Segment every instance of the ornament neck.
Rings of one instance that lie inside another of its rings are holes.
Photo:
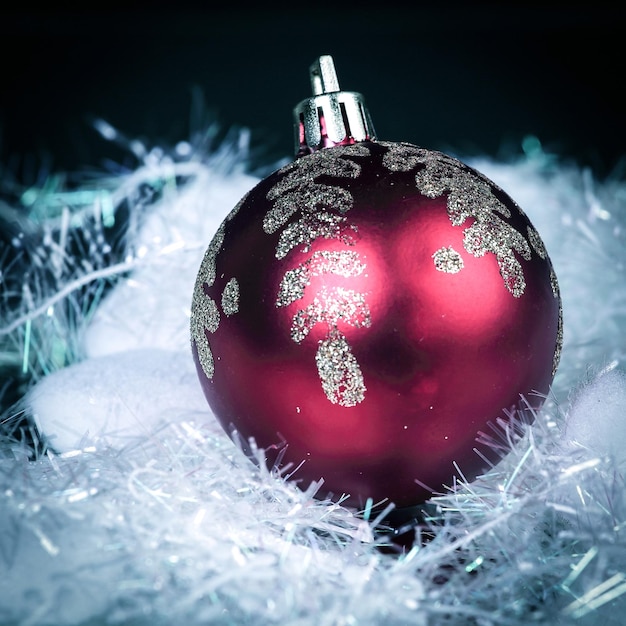
[[[294,109],[295,152],[297,158],[321,149],[342,145],[348,145],[363,141],[376,139],[374,128],[363,98],[360,93],[341,91],[339,85],[332,57],[328,55],[322,55],[310,66],[310,74],[313,96],[301,101]]]

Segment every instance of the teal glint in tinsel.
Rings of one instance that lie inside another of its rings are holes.
[[[114,285],[115,273],[109,271],[114,253],[102,220],[102,199],[108,198],[106,189],[91,195],[94,203],[86,207],[88,192],[64,193],[61,199],[57,193],[42,193],[35,198],[32,188],[27,196],[31,205],[21,207],[4,217],[20,216],[22,222],[28,221],[28,230],[22,229],[5,242],[0,304],[0,318],[3,322],[0,332],[0,343],[5,359],[1,366],[5,383],[0,391],[0,413],[5,424],[10,423],[13,403],[34,384],[44,377],[83,358],[82,329],[108,289]],[[103,280],[93,280],[95,275],[101,275]],[[12,432],[20,432],[16,425]]]
[[[66,176],[51,174],[38,176],[43,181],[36,185],[21,186],[13,181],[2,181],[5,200],[0,211],[2,238],[0,252],[0,346],[1,351],[0,418],[4,432],[15,436],[25,428],[18,402],[31,386],[49,374],[85,358],[84,331],[104,297],[146,255],[146,245],[138,245],[138,234],[154,205],[175,194],[191,179],[206,172],[208,161],[214,175],[238,171],[248,166],[249,131],[234,129],[223,136],[215,124],[194,133],[189,141],[182,141],[169,150],[158,146],[152,148],[138,140],[126,138],[105,121],[97,120],[93,125],[105,139],[119,144],[133,156],[135,168],[113,167],[114,173],[99,172],[69,185]]]

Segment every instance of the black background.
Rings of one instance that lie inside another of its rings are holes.
[[[321,54],[333,54],[341,88],[363,93],[380,139],[409,142],[462,155],[486,155],[504,159],[521,152],[524,136],[535,135],[547,151],[592,168],[598,177],[623,175],[626,132],[625,11],[616,4],[576,6],[446,2],[402,5],[381,1],[375,4],[301,2],[290,5],[258,5],[197,6],[175,1],[167,7],[126,4],[70,9],[58,3],[51,9],[4,8],[0,18],[0,166],[7,172],[30,183],[40,170],[73,171],[101,166],[106,159],[124,159],[122,153],[92,130],[91,119],[99,116],[131,137],[147,138],[154,143],[172,143],[188,137],[191,127],[201,125],[192,115],[194,93],[203,93],[208,121],[217,121],[223,130],[239,125],[252,130],[253,145],[261,146],[265,160],[293,155],[292,106],[310,94],[309,65]]]

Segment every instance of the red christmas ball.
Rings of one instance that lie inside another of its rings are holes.
[[[489,423],[519,407],[521,395],[536,409],[549,389],[559,356],[561,308],[556,277],[539,235],[514,201],[488,179],[454,158],[408,144],[366,141],[313,152],[278,170],[253,188],[222,224],[207,251],[197,279],[192,308],[193,351],[204,393],[222,426],[267,450],[267,463],[291,464],[303,485],[323,479],[320,496],[350,494],[349,504],[359,507],[386,499],[400,506],[416,505],[451,483],[456,463],[468,479],[485,469],[481,455],[494,458],[492,446],[476,443],[479,432],[490,432]]]
[[[359,508],[386,501],[403,508],[419,505],[451,483],[458,469],[471,480],[502,453],[486,441],[492,423],[525,409],[530,420],[549,390],[558,363],[562,338],[561,303],[556,276],[539,234],[516,203],[490,180],[455,158],[409,144],[377,141],[360,94],[339,91],[331,57],[321,57],[311,74],[315,97],[302,102],[296,110],[297,158],[256,185],[224,220],[204,256],[194,289],[191,319],[192,350],[204,394],[225,431],[266,451],[266,464],[284,469],[304,486],[324,480],[317,497],[349,497],[345,502]]]

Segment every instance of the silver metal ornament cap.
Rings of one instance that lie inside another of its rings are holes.
[[[310,74],[313,96],[301,101],[294,109],[295,153],[297,158],[321,149],[341,145],[348,145],[367,140],[375,140],[376,136],[370,116],[364,102],[363,96],[359,93],[340,90],[333,60],[330,55],[322,55],[310,66]]]

